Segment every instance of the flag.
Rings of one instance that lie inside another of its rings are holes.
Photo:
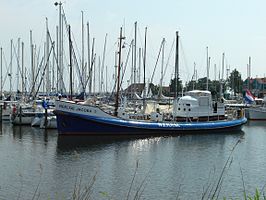
[[[245,97],[244,98],[246,103],[250,104],[254,102],[255,100],[254,101],[255,98],[254,97],[249,90],[246,90]]]

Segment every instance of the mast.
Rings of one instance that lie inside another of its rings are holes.
[[[33,92],[35,92],[35,86],[34,82],[35,76],[34,61],[34,48],[32,38],[32,30],[30,30],[30,41],[31,57],[31,70],[32,78],[31,76],[32,81],[31,83]]]
[[[21,63],[21,70],[22,68],[21,72],[21,76],[22,82],[21,87],[22,85],[22,91],[21,89],[22,93],[23,96],[24,92],[24,42],[22,42],[22,48]]]
[[[50,89],[50,66],[48,58],[49,50],[50,49],[49,44],[50,40],[49,35],[48,24],[48,20],[46,17],[46,54],[47,58],[46,61],[47,59],[46,74],[46,95],[48,95],[49,94],[51,90]]]
[[[196,89],[195,88],[196,76],[196,64],[194,61],[194,68],[192,81],[193,85],[192,86],[192,90]]]
[[[87,22],[87,41],[88,55],[87,54],[88,58],[88,71],[90,77],[90,69],[91,65],[90,56],[90,33],[89,22]],[[84,89],[83,87],[84,96],[85,94],[87,85],[86,81],[84,84]]]
[[[163,74],[164,70],[163,72],[164,62],[164,52],[165,42],[165,38],[163,38],[162,45],[162,56],[161,71],[161,77],[160,81],[159,96],[159,100],[162,96],[162,92],[163,78]]]
[[[175,88],[174,94],[175,100],[178,96],[179,78],[179,39],[178,30],[176,33],[176,48],[175,63],[175,85],[174,90]]]
[[[116,94],[115,107],[115,111],[114,113],[116,117],[118,114],[118,102],[119,98],[120,84],[120,77],[121,63],[122,51],[121,53],[122,47],[122,39],[125,39],[125,37],[122,37],[122,26],[120,29],[119,45],[119,50],[118,55],[119,55],[118,59],[118,63],[117,78],[117,90]]]
[[[98,90],[100,94],[101,92],[101,84],[102,82],[101,77],[102,79],[101,72],[101,59],[99,55],[98,57],[98,76],[99,80],[98,78],[99,82],[99,87]]]
[[[56,26],[56,67],[57,65],[56,72],[56,81],[57,79],[56,84],[56,91],[58,94],[59,90],[59,28],[60,27]]]
[[[82,52],[80,53],[82,54],[81,57],[82,55],[81,59],[81,63],[82,79],[83,85],[85,84],[86,76],[85,70],[84,59],[84,25],[83,14],[84,14],[82,10],[81,12],[81,19],[82,17],[81,22],[82,20],[81,25],[81,29],[82,27],[81,34],[82,38],[81,39]],[[84,85],[83,87],[85,87]]]
[[[133,73],[134,89],[134,93],[136,93],[136,61],[137,57],[136,59],[137,53],[136,54],[137,50],[137,22],[135,22],[135,30],[134,45],[134,49],[133,47],[134,51],[134,55],[133,64],[134,65],[133,69]]]
[[[145,112],[146,106],[145,100],[146,98],[146,85],[145,78],[146,78],[145,76],[146,72],[145,74],[146,66],[146,45],[147,45],[146,43],[147,39],[146,41],[147,33],[147,27],[145,27],[145,37],[144,46],[144,50],[143,65],[143,86],[144,84],[143,91],[143,112]]]
[[[55,6],[59,5],[59,20],[58,41],[58,70],[57,70],[59,74],[58,75],[59,81],[58,79],[59,92],[63,93],[63,79],[62,81],[63,73],[63,30],[62,13],[62,4],[60,0],[59,4],[57,1],[55,4]]]
[[[220,98],[224,97],[223,96],[223,83],[224,69],[224,65],[225,53],[223,53],[222,56],[222,73],[220,81]]]
[[[13,41],[11,38],[11,49],[9,50],[11,50],[10,54],[11,52],[10,57],[10,71],[9,75],[10,83],[10,95],[12,91],[12,67],[13,53],[13,49],[12,51],[13,47]]]
[[[138,76],[138,83],[142,82],[141,81],[140,78],[141,80],[141,48],[139,48],[139,63]]]
[[[72,100],[73,95],[72,80],[73,79],[72,75],[73,77],[72,72],[73,74],[72,70],[73,72],[72,67],[72,48],[71,33],[71,27],[69,24],[68,28],[69,34],[68,33],[69,37],[69,52],[70,66],[69,64],[70,68],[70,100]]]
[[[100,92],[103,92],[103,84],[104,84],[103,80],[103,76],[105,64],[105,58],[106,48],[107,38],[107,34],[106,32],[104,44],[103,56],[102,60],[101,75],[101,83]]]
[[[89,92],[91,95],[92,91],[92,85],[93,75],[92,76],[93,67],[94,63],[95,65],[94,60],[94,50],[95,38],[93,38],[92,45],[91,60],[90,68],[89,77],[90,80],[89,85]]]
[[[208,81],[209,77],[209,61],[208,50],[208,46],[206,47],[207,55],[207,64],[206,62],[207,66],[207,74],[206,87],[207,92],[209,88],[208,89],[208,85],[209,79]]]
[[[20,38],[18,38],[18,42],[17,57],[17,75],[16,73],[17,79],[17,90],[19,90],[19,78],[20,64]]]
[[[249,55],[249,59],[248,70],[248,89],[250,90],[251,89],[250,86],[251,70],[251,58]]]
[[[93,66],[93,96],[95,96],[96,88],[96,63],[97,65],[96,60],[97,58],[95,53],[95,59],[94,57],[95,61],[95,62]]]

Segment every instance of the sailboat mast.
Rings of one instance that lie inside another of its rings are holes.
[[[48,20],[46,17],[46,54],[47,58],[46,61],[47,59],[46,74],[46,94],[47,96],[50,92],[51,91],[50,86],[50,63],[48,59],[48,56],[50,47],[49,43],[50,44],[49,32],[48,27]]]
[[[208,84],[209,86],[209,61],[208,50],[208,46],[206,47],[207,57],[207,63],[206,61],[207,67],[207,74],[206,87],[207,92],[209,89]]]
[[[146,41],[147,33],[147,27],[145,27],[145,37],[144,46],[144,50],[143,65],[143,112],[145,112],[146,106],[145,102],[146,96],[146,80],[145,82],[146,76],[145,77],[146,72],[145,74],[146,66],[146,48],[147,42],[146,44],[147,39]]]
[[[10,86],[10,94],[12,91],[12,67],[13,53],[13,41],[11,38],[11,42],[10,57],[10,70],[9,74]]]
[[[18,38],[18,42],[17,57],[17,75],[16,73],[17,81],[17,92],[19,89],[19,79],[20,81],[19,77],[20,65],[20,38]]]
[[[22,85],[22,89],[21,92],[22,90],[22,95],[24,95],[24,42],[22,42],[22,48],[21,63],[21,70],[22,68],[21,72],[21,76],[22,82],[21,87]]]
[[[31,84],[33,89],[31,90],[35,91],[35,87],[33,86],[35,86],[34,81],[35,77],[35,73],[33,72],[35,72],[34,65],[34,58],[33,47],[34,49],[32,38],[32,30],[30,30],[30,42],[31,58],[31,76],[32,74],[31,78],[32,80]]]
[[[136,93],[136,66],[137,52],[136,54],[137,50],[137,22],[135,22],[135,30],[134,45],[134,49],[133,47],[134,51],[134,61],[133,59],[134,65],[133,73],[134,89],[134,93]]]
[[[82,55],[81,61],[81,65],[82,77],[82,81],[83,85],[85,84],[86,76],[85,70],[84,59],[84,22],[83,17],[84,19],[84,14],[82,10],[81,13],[81,36],[82,36],[81,41],[82,45],[81,43],[82,48],[81,57]]]
[[[101,59],[99,55],[98,58],[98,77],[99,83],[98,83],[99,85],[98,88],[99,86],[98,90],[100,94],[101,92],[101,84],[102,82],[101,77],[102,79],[101,72]]]
[[[114,113],[116,117],[118,114],[118,102],[119,98],[120,84],[120,77],[121,63],[122,51],[121,53],[122,47],[122,39],[125,39],[125,37],[122,37],[122,26],[120,29],[119,45],[119,49],[118,56],[119,54],[118,61],[117,77],[117,89],[115,103],[115,111]]]
[[[160,83],[159,94],[159,98],[163,97],[162,96],[162,89],[163,81],[163,77],[164,67],[163,69],[164,65],[164,54],[165,42],[165,38],[163,38],[162,45],[162,56],[161,71],[161,76]]]
[[[104,80],[103,82],[104,76],[103,78],[105,63],[105,58],[106,48],[107,38],[107,34],[106,32],[104,43],[103,58],[102,59],[101,74],[101,83],[100,92],[103,92],[104,88],[103,89]]]
[[[179,82],[179,39],[178,30],[176,33],[176,48],[175,63],[175,85],[174,90],[175,88],[174,94],[175,100],[178,96]]]
[[[58,79],[59,85],[59,92],[62,93],[63,91],[63,79],[62,81],[63,73],[63,32],[62,28],[63,30],[62,15],[62,4],[61,2],[57,3],[59,4],[59,24],[58,43],[59,47],[58,51],[59,55],[59,65],[58,69],[59,67],[58,73],[59,71],[59,81]]]
[[[221,75],[222,73],[220,83],[220,98],[224,97],[223,96],[223,83],[224,69],[224,65],[225,53],[223,53],[222,56],[222,70]]]
[[[90,69],[91,65],[90,56],[90,33],[89,22],[87,22],[87,41],[88,55],[87,54],[88,58],[88,67],[87,69],[89,70],[87,70],[90,76]],[[84,95],[85,95],[87,84],[87,80],[84,84],[84,88],[83,89]]]
[[[94,63],[95,65],[94,60],[94,55],[95,57],[94,52],[94,50],[95,38],[93,38],[92,43],[91,59],[90,70],[89,77],[90,81],[89,84],[89,91],[90,95],[92,92],[92,88],[93,74],[92,75],[93,68]]]
[[[72,65],[72,48],[71,33],[71,27],[69,24],[68,28],[69,34],[68,33],[69,37],[69,51],[70,67],[70,100],[72,100],[73,94],[72,82],[73,78],[72,75],[73,77],[72,72],[73,74]]]
[[[140,78],[141,80],[141,48],[139,48],[139,63],[138,76],[138,83],[142,82],[141,81]]]

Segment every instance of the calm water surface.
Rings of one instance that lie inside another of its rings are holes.
[[[220,189],[220,200],[223,196],[230,197],[243,197],[243,179],[247,193],[254,194],[256,188],[261,189],[266,183],[266,122],[248,122],[241,132],[197,135],[187,135],[171,137],[128,138],[120,139],[116,138],[66,137],[58,137],[57,131],[46,131],[29,127],[15,127],[7,123],[3,124],[0,136],[0,199],[37,199],[38,194],[40,199],[71,199],[75,184],[82,188],[89,185],[94,179],[95,181],[92,185],[92,199],[126,199],[129,191],[132,200],[137,191],[141,191],[141,199],[176,199],[176,195],[181,199],[201,199],[203,192],[216,185],[222,170],[236,142],[241,141],[234,150],[228,166],[225,171]]]

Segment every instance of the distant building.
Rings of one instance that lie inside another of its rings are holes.
[[[144,83],[136,83],[134,84],[134,83],[129,86],[123,91],[124,95],[128,97],[129,98],[135,98],[135,93],[140,96],[141,96],[142,92],[144,88]]]
[[[251,79],[246,79],[243,84],[243,90],[249,89],[253,95],[260,98],[266,96],[266,78],[249,78]]]

